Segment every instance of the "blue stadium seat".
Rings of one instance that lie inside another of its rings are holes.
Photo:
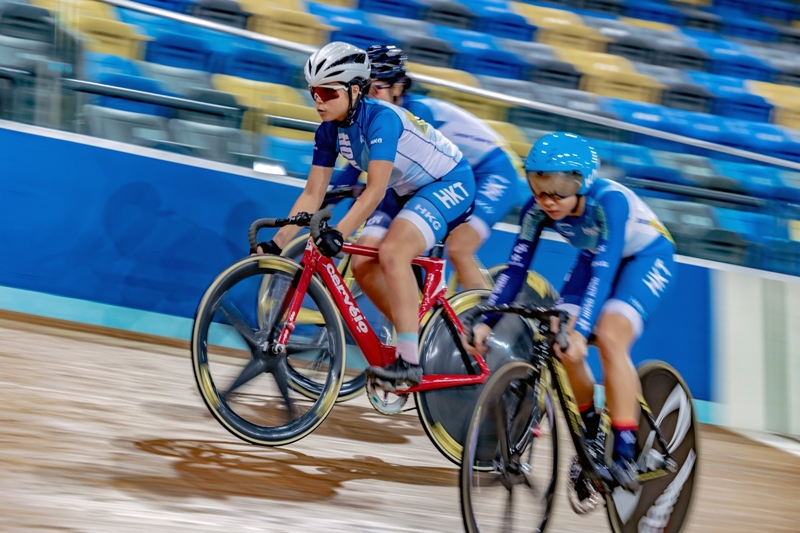
[[[683,24],[684,16],[681,11],[668,5],[659,3],[635,0],[626,0],[624,11],[625,16],[680,26]]]
[[[730,76],[761,81],[769,81],[774,77],[775,69],[765,62],[749,53],[746,47],[736,42],[714,37],[695,37],[696,46],[705,51],[710,57],[708,69],[712,73],[726,76]]]
[[[181,33],[180,29],[183,25],[182,23],[161,17],[132,10],[119,8],[117,11],[121,22],[137,26],[141,29],[140,32],[152,37],[156,37],[163,32],[172,32]]]
[[[312,2],[308,2],[307,5],[308,12],[324,19],[333,26],[337,26],[343,23],[348,24],[370,24],[367,13],[363,10]]]
[[[684,185],[693,185],[693,183],[685,179],[675,170],[659,164],[654,158],[651,150],[643,146],[633,144],[596,140],[592,139],[591,142],[604,164],[608,163],[623,170],[626,176],[668,183],[674,183]]]
[[[363,11],[410,19],[419,19],[426,6],[422,3],[415,0],[359,0],[358,7]]]
[[[763,123],[737,120],[725,120],[726,126],[732,131],[740,135],[745,145],[745,150],[792,161],[800,162],[800,143],[787,134],[781,127]]]
[[[778,172],[780,181],[784,188],[783,193],[790,198],[790,201],[796,204],[800,204],[800,173],[795,171],[779,170]]]
[[[476,15],[471,29],[504,38],[528,42],[532,41],[537,28],[527,22],[526,18],[510,10],[506,1],[502,0],[462,0],[463,3],[470,7]]]
[[[714,166],[721,175],[734,179],[740,182],[747,193],[751,196],[768,200],[793,201],[791,195],[786,194],[786,188],[780,178],[779,171],[774,167],[759,164],[734,162],[732,161],[712,160]]]
[[[767,243],[767,237],[776,237],[777,222],[775,217],[765,214],[722,208],[715,208],[716,214],[721,228],[738,233],[747,241],[753,244],[749,248],[745,265],[754,268],[763,268],[763,248]]]
[[[172,108],[120,98],[104,96],[98,96],[95,100],[96,105],[128,112],[171,118],[174,112]],[[173,96],[167,91],[155,80],[148,78],[123,74],[108,73],[100,76],[98,82],[103,84],[126,88],[149,93]]]
[[[736,77],[690,71],[686,71],[686,76],[691,82],[704,87],[715,96],[711,110],[715,114],[731,118],[761,122],[769,122],[771,113],[774,106],[760,96],[750,93],[745,86],[743,79]]]
[[[637,102],[607,97],[601,97],[596,100],[602,111],[617,116],[620,120],[641,126],[664,131],[670,131],[668,109],[658,104]],[[685,149],[684,145],[671,141],[664,140],[647,135],[637,133],[631,138],[634,143],[654,149],[665,150],[676,150]]]
[[[441,26],[435,26],[435,37],[442,39],[451,43],[458,53],[454,59],[454,68],[477,74],[489,75],[514,79],[528,79],[531,65],[522,61],[515,55],[500,48],[492,35],[484,33]]]
[[[282,55],[261,50],[245,49],[236,49],[221,58],[220,64],[217,70],[221,73],[248,79],[285,85],[291,85],[293,78],[293,66],[285,62]]]
[[[725,36],[763,42],[777,42],[779,37],[779,32],[772,26],[760,21],[747,18],[729,17],[723,17],[722,32]]]
[[[788,22],[800,18],[800,11],[797,6],[778,0],[761,0],[749,4],[757,11],[759,16],[765,19],[779,20]]]
[[[98,81],[99,77],[104,74],[113,73],[137,76],[141,76],[141,71],[134,61],[120,56],[113,55],[94,52],[84,52],[84,74],[86,79],[93,81]]]
[[[396,39],[392,39],[384,30],[376,26],[363,24],[335,23],[340,28],[331,32],[330,37],[330,41],[343,41],[354,45],[360,48],[365,49],[372,45],[379,44],[398,44]]]
[[[182,68],[211,71],[213,66],[212,61],[213,53],[204,40],[193,36],[169,32],[161,32],[155,40],[148,43],[145,55],[146,61]]]
[[[281,162],[287,171],[293,174],[305,177],[310,172],[313,155],[313,141],[303,141],[270,136],[262,136],[261,155],[268,158]]]

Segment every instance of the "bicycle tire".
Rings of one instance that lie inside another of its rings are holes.
[[[366,385],[366,375],[362,371],[353,375],[347,376],[343,382],[336,402],[343,402],[348,401],[362,394]],[[294,369],[290,369],[291,384],[295,391],[312,399],[319,395],[320,384],[310,384],[296,373]],[[285,246],[281,255],[299,263],[308,241],[308,234],[301,234]],[[347,359],[348,364],[361,366],[365,361],[363,355],[359,353],[354,353],[358,350],[353,339],[345,327],[345,348],[350,347]],[[355,285],[354,280],[345,280],[348,287],[352,292]],[[350,256],[346,255],[343,261],[348,261]],[[345,369],[348,374],[352,373],[349,369]],[[353,294],[354,300],[359,294]],[[263,292],[264,286],[259,289]]]
[[[558,441],[556,413],[547,384],[532,365],[526,362],[516,361],[508,363],[492,375],[478,399],[470,421],[459,478],[460,498],[464,528],[469,533],[476,533],[529,531],[540,533],[547,527],[553,506],[558,474]],[[509,519],[509,511],[513,510],[513,492],[518,485],[522,494],[532,497],[523,507],[524,516],[522,522]],[[484,516],[483,508],[495,508],[498,497],[507,497],[502,523]],[[508,437],[505,445],[498,439],[499,429]],[[543,457],[534,464],[532,457],[534,450]],[[542,515],[532,519],[536,507]],[[535,494],[535,486],[540,486],[540,495]],[[502,468],[506,464],[513,464],[514,468]],[[486,470],[485,465],[491,461],[491,467]],[[513,415],[509,416],[509,409],[513,409]],[[534,476],[541,478],[534,482]]]
[[[641,363],[637,369],[644,397],[657,422],[677,464],[677,473],[642,482],[641,489],[634,495],[619,488],[605,495],[609,522],[614,533],[637,533],[641,531],[656,531],[666,533],[680,533],[690,515],[698,468],[698,449],[699,435],[690,391],[680,374],[669,364],[659,361]],[[652,431],[643,414],[640,418],[639,432],[637,436],[637,450],[647,449],[647,443]],[[606,445],[609,450],[614,445],[609,437]],[[656,443],[655,450],[660,449]]]
[[[474,405],[484,385],[470,385],[419,392],[415,394],[418,415],[424,430],[436,448],[449,460],[458,466],[461,462],[462,446]],[[467,369],[458,346],[462,341],[453,334],[442,308],[438,308],[427,320],[420,335],[420,361],[424,374],[467,374]],[[514,345],[491,344],[485,359],[492,372],[509,361],[523,357],[533,351],[534,334],[529,322],[517,316],[509,316],[501,319],[495,327],[495,333],[505,339],[514,339]],[[447,300],[457,316],[486,301],[491,293],[485,289],[472,289],[453,296]],[[476,372],[478,366],[471,362]]]
[[[212,374],[212,361],[215,368],[229,368],[234,356],[220,355],[231,352],[219,341],[231,329],[215,317],[220,309],[233,326],[225,306],[231,304],[224,298],[238,286],[236,297],[249,291],[255,299],[252,314],[261,314],[262,295],[255,284],[262,280],[256,276],[278,276],[294,280],[303,267],[281,256],[248,256],[233,264],[217,276],[203,295],[195,315],[191,341],[191,353],[195,379],[204,402],[215,419],[232,434],[249,443],[267,446],[279,446],[297,441],[310,433],[319,426],[334,406],[344,375],[344,332],[334,301],[320,281],[313,276],[307,292],[324,321],[322,331],[328,358],[325,383],[321,391],[303,415],[279,425],[265,425],[252,422],[243,417],[229,402],[230,392],[237,387],[238,378],[226,394],[219,390]],[[272,404],[251,393],[262,403],[254,407],[245,403],[242,409],[252,413],[267,412]],[[251,333],[262,333],[263,327],[253,330],[245,315],[239,311],[244,323],[238,327],[251,327]],[[261,318],[250,318],[251,323],[261,322]],[[253,283],[248,290],[248,280],[252,278]],[[257,391],[261,392],[268,387],[259,387]],[[215,354],[208,353],[213,347]],[[240,331],[235,324],[232,329]]]

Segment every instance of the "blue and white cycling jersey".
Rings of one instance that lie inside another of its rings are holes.
[[[463,157],[459,149],[438,131],[403,108],[375,99],[366,99],[359,103],[353,124],[347,128],[340,128],[329,122],[322,123],[317,130],[314,144],[313,165],[333,168],[339,152],[354,167],[362,171],[367,171],[369,162],[375,160],[393,161],[394,165],[388,185],[400,196],[405,196],[443,177],[456,167]]]
[[[500,150],[511,151],[504,138],[478,118],[464,110],[452,104],[438,99],[414,95],[403,95],[402,106],[414,115],[431,125],[460,149],[474,171],[494,152]]]
[[[673,276],[673,264],[674,244],[669,233],[649,207],[632,191],[617,183],[598,178],[587,193],[584,212],[578,217],[569,216],[559,221],[552,221],[532,198],[523,209],[520,224],[521,229],[508,263],[508,267],[499,277],[489,301],[490,305],[507,303],[513,301],[527,275],[539,237],[543,229],[550,228],[560,234],[571,244],[582,251],[562,293],[560,303],[575,306],[578,317],[575,329],[588,338],[603,307],[611,297],[634,310],[639,316],[631,318],[635,328],[641,330],[641,325],[656,306]],[[492,325],[498,317],[490,317],[486,322]]]

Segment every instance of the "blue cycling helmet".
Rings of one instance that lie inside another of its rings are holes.
[[[366,49],[370,61],[371,69],[371,78],[393,84],[399,82],[403,82],[407,80],[405,67],[405,63],[407,56],[403,50],[393,45],[373,45]]]
[[[585,195],[592,186],[599,170],[600,164],[598,155],[584,137],[570,133],[559,132],[548,134],[538,139],[529,152],[525,164],[525,172],[562,172],[580,174],[582,178],[582,183],[577,193],[579,195]]]

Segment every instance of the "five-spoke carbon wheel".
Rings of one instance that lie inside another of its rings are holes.
[[[298,440],[313,431],[326,417],[334,405],[345,374],[344,332],[334,302],[320,281],[312,278],[296,320],[296,327],[290,336],[283,352],[277,353],[276,346],[302,267],[286,258],[262,255],[245,258],[229,267],[212,282],[203,297],[196,313],[191,340],[192,358],[195,376],[201,394],[212,415],[231,433],[250,443],[271,446],[284,445]],[[299,382],[318,393],[312,398],[298,394],[292,384]]]

